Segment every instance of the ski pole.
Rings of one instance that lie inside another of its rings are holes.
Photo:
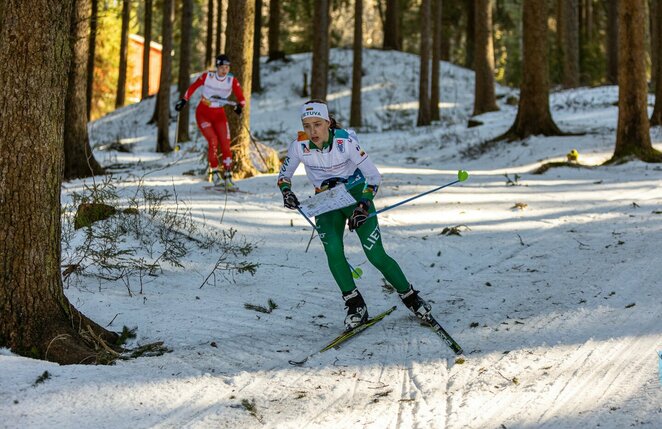
[[[218,102],[222,102],[224,103],[223,106],[228,105],[232,106],[236,106],[237,104],[236,102],[217,96],[211,96],[210,99],[211,100]]]
[[[362,272],[363,271],[359,269],[355,269],[347,260],[348,265],[351,270],[353,279],[354,278],[361,278]],[[301,215],[303,216],[319,235],[319,231],[315,224],[309,219],[301,209],[301,208],[297,206],[296,208]]]
[[[407,203],[413,200],[437,191],[468,179],[469,175],[465,170],[459,170],[457,175],[458,179],[455,180],[446,184],[430,190],[414,196],[389,206],[385,207],[370,214],[368,218],[375,216],[381,213],[392,209]]]

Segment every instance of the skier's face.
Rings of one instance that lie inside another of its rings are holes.
[[[312,142],[321,147],[323,143],[327,141],[329,136],[329,128],[330,122],[320,118],[314,117],[308,117],[302,120],[304,130]]]
[[[230,67],[229,65],[219,65],[221,66],[217,66],[217,73],[220,77],[224,77],[229,73]]]

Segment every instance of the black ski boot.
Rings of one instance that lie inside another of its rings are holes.
[[[366,304],[363,299],[363,298],[357,288],[352,291],[347,293],[343,293],[343,299],[345,302],[345,307],[347,310],[347,314],[344,321],[345,325],[345,330],[348,331],[364,323],[368,320],[368,312]]]
[[[403,303],[420,319],[427,322],[427,318],[431,311],[431,305],[420,297],[417,291],[410,285],[408,290],[403,293],[398,293]]]

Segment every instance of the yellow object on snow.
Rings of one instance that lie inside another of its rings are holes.
[[[577,150],[576,149],[572,149],[566,156],[568,161],[574,162],[578,161],[579,154]]]

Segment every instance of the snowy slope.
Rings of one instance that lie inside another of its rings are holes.
[[[233,228],[259,247],[247,258],[261,264],[255,276],[245,274],[199,288],[218,256],[199,251],[181,268],[169,268],[145,285],[143,293],[130,296],[122,282],[90,281],[66,290],[67,297],[85,314],[111,329],[138,325],[138,344],[162,340],[174,351],[163,356],[120,362],[113,366],[64,366],[22,358],[0,349],[0,427],[342,428],[580,428],[662,427],[662,389],[656,352],[662,349],[662,253],[662,167],[635,162],[591,170],[553,169],[542,175],[529,174],[540,162],[563,159],[569,150],[576,147],[584,164],[599,164],[612,155],[615,139],[617,87],[564,91],[551,95],[553,116],[563,130],[587,134],[573,137],[535,137],[497,147],[472,158],[466,156],[478,144],[507,130],[517,113],[511,105],[479,118],[486,125],[468,129],[465,125],[472,109],[473,73],[445,63],[442,68],[442,124],[415,129],[417,57],[411,55],[366,50],[364,61],[364,117],[368,126],[358,136],[385,176],[376,204],[382,207],[451,181],[460,167],[472,173],[469,180],[379,216],[385,246],[423,296],[432,301],[434,314],[467,352],[465,365],[453,364],[453,354],[430,330],[419,325],[400,304],[392,315],[340,348],[318,356],[299,369],[286,362],[314,350],[342,330],[343,305],[317,238],[305,253],[311,232],[306,220],[284,208],[272,174],[237,182],[246,193],[230,195],[223,215],[224,194],[204,190],[201,177],[181,174],[204,169],[202,140],[184,144],[182,151],[165,156],[154,154],[155,129],[143,125],[153,112],[153,100],[121,109],[91,125],[91,138],[97,147],[117,141],[134,146],[132,153],[96,150],[97,158],[106,165],[114,164],[125,196],[133,194],[139,177],[145,186],[158,190],[175,188],[195,219],[215,230]],[[252,98],[252,129],[257,136],[280,150],[297,132],[302,74],[309,66],[311,56],[301,54],[288,64],[263,65],[265,92]],[[398,303],[398,297],[385,289],[379,273],[369,265],[354,235],[346,233],[347,260],[365,272],[358,284],[373,314]],[[351,73],[351,51],[333,50],[330,61],[341,66],[331,87],[330,105],[342,119],[349,117],[349,89],[337,80]],[[270,315],[244,309],[244,303],[265,304],[269,298],[279,305]],[[313,194],[305,176],[296,175],[293,188],[301,198]],[[71,192],[82,188],[80,181],[64,184],[63,203],[71,202]],[[662,151],[662,134],[658,127],[650,132],[656,147]],[[443,228],[460,225],[461,236],[440,235]],[[46,369],[52,377],[39,385],[34,382]],[[499,95],[517,92],[499,87]],[[517,186],[507,186],[505,173]]]

